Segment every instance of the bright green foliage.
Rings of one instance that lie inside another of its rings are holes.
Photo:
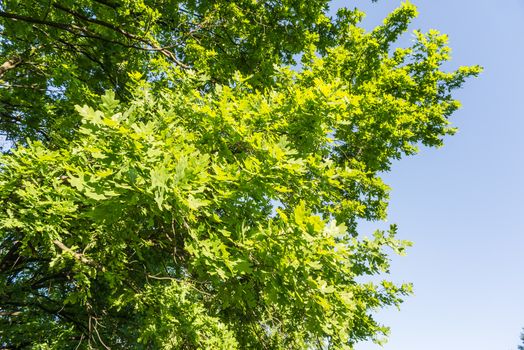
[[[128,73],[132,71],[147,72],[150,79],[164,77],[169,66],[191,67],[209,76],[210,82],[227,84],[235,70],[253,76],[258,85],[266,85],[273,73],[273,64],[293,63],[293,56],[302,52],[314,36],[320,39],[319,48],[325,47],[332,40],[334,27],[325,13],[328,0],[310,0],[306,1],[286,0],[272,1],[238,0],[201,1],[183,0],[3,0],[0,5],[0,64],[5,63],[0,70],[0,130],[8,130],[10,137],[23,139],[27,135],[56,142],[69,135],[69,131],[76,126],[78,119],[71,113],[75,104],[82,104],[108,89],[113,89],[121,99],[130,99],[125,87],[130,81]]]
[[[355,342],[366,339],[379,340],[388,330],[373,320],[371,311],[389,305],[399,305],[412,287],[389,282],[363,283],[365,277],[389,271],[388,249],[400,255],[410,243],[395,239],[396,227],[368,238],[358,237],[356,221],[385,219],[388,189],[377,174],[388,170],[392,159],[416,152],[416,145],[440,146],[442,137],[453,132],[446,118],[459,106],[449,93],[479,71],[479,67],[463,67],[452,73],[441,72],[440,65],[450,58],[445,36],[433,31],[427,34],[418,33],[412,48],[395,49],[391,47],[417,11],[407,2],[387,18],[383,25],[368,33],[356,25],[362,14],[344,9],[333,24],[329,47],[311,32],[299,45],[306,48],[300,73],[282,66],[263,66],[255,73],[235,61],[219,58],[220,67],[207,62],[207,53],[192,53],[195,70],[167,67],[163,77],[140,79],[140,73],[129,74],[128,97],[120,102],[110,89],[96,105],[78,105],[75,112],[82,125],[68,139],[51,145],[32,140],[1,159],[0,188],[0,298],[0,343],[22,348],[200,349],[351,349]],[[229,24],[233,30],[248,31],[252,18]],[[258,1],[240,5],[267,10]]]

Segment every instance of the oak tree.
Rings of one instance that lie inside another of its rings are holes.
[[[445,34],[414,31],[413,45],[404,49],[395,44],[416,14],[416,8],[406,1],[377,27],[368,32],[359,25],[364,13],[343,7],[333,19],[327,15],[328,1],[232,1],[98,0],[66,1],[5,0],[0,6],[2,38],[0,49],[5,60],[0,69],[2,109],[0,113],[1,129],[18,144],[0,159],[0,346],[6,348],[67,349],[109,348],[116,349],[351,349],[358,340],[381,340],[388,330],[373,319],[372,311],[390,305],[398,306],[411,290],[411,285],[366,281],[367,277],[389,272],[389,252],[402,254],[409,243],[395,238],[396,226],[367,238],[358,234],[358,221],[385,219],[389,189],[379,175],[389,170],[392,160],[416,153],[418,145],[441,146],[443,137],[454,132],[447,118],[460,106],[451,93],[481,69],[476,66],[445,72],[441,65],[451,57]]]

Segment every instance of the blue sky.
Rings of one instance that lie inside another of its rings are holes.
[[[524,0],[412,0],[419,10],[419,16],[410,28],[426,30],[433,28],[449,35],[454,57],[450,66],[481,64],[485,70],[479,78],[470,81],[456,95],[464,105],[451,119],[460,132],[447,139],[445,146],[439,149],[424,149],[416,156],[404,159],[394,164],[391,172],[383,177],[392,188],[388,223],[398,223],[401,237],[415,242],[406,257],[393,258],[391,279],[398,282],[409,281],[414,283],[415,295],[407,299],[400,312],[396,310],[379,311],[376,318],[390,326],[392,333],[384,350],[440,350],[444,349],[517,350],[520,330],[524,325],[524,167],[522,154],[524,150]],[[367,28],[379,23],[383,17],[401,2],[396,0],[366,1],[339,1],[333,1],[332,7],[357,5],[369,14],[364,23]],[[381,224],[362,224],[361,231],[367,235]],[[356,350],[382,349],[376,344],[360,344]],[[403,40],[411,40],[409,34]]]

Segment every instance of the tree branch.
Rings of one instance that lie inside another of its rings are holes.
[[[97,266],[97,265],[93,260],[89,259],[82,254],[83,253],[78,253],[74,251],[58,240],[53,240],[53,243],[63,251],[68,253],[72,255],[75,259],[87,265],[93,266]]]
[[[49,21],[45,20],[41,20],[37,18],[30,17],[2,11],[0,11],[0,17],[8,18],[16,20],[18,20],[30,23],[40,24],[53,27],[59,29],[65,30],[72,33],[73,34],[78,34],[72,30],[73,27],[63,23]]]
[[[0,79],[2,79],[2,78],[6,72],[10,70],[15,68],[23,62],[23,59],[20,57],[15,57],[13,58],[8,60],[3,63],[0,67]]]
[[[123,30],[109,23],[97,19],[93,19],[77,12],[57,4],[53,4],[54,7],[70,14],[82,20],[100,25],[112,30],[132,40],[140,42],[147,47],[140,47],[132,45],[128,45],[124,43],[105,38],[99,35],[93,33],[86,28],[81,27],[74,25],[69,25],[64,23],[49,21],[31,17],[0,11],[0,17],[9,18],[35,24],[43,25],[66,31],[74,35],[86,37],[100,40],[131,48],[149,51],[158,51],[184,69],[189,69],[190,67],[179,60],[173,52],[146,39],[134,34]]]
[[[124,30],[110,23],[95,18],[91,18],[84,15],[61,5],[56,3],[52,6],[75,17],[82,20],[99,25],[112,30],[128,38],[142,43],[149,47],[149,50],[153,51],[157,51],[161,53],[170,59],[183,68],[191,68],[180,61],[176,58],[175,54],[164,47],[161,47],[150,41],[144,38],[137,35]],[[147,47],[144,49],[148,49]]]

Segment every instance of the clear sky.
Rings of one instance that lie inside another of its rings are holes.
[[[524,157],[524,0],[412,0],[419,10],[419,16],[410,29],[433,29],[449,34],[453,55],[452,68],[461,65],[480,64],[486,69],[479,78],[469,81],[457,95],[464,107],[451,118],[460,131],[448,139],[443,149],[423,149],[419,155],[398,161],[384,178],[392,188],[388,222],[399,224],[400,237],[415,242],[406,257],[393,259],[391,278],[396,281],[410,281],[414,283],[415,295],[407,299],[400,311],[388,310],[379,312],[377,318],[391,327],[392,333],[384,350],[517,350],[520,330],[524,325]],[[399,4],[399,0],[381,0],[376,4],[368,0],[352,1],[333,1],[332,7],[357,5],[368,12],[366,27],[378,24],[385,15]],[[381,349],[377,344],[361,344],[356,350]],[[380,224],[362,225],[362,232],[369,233]]]

